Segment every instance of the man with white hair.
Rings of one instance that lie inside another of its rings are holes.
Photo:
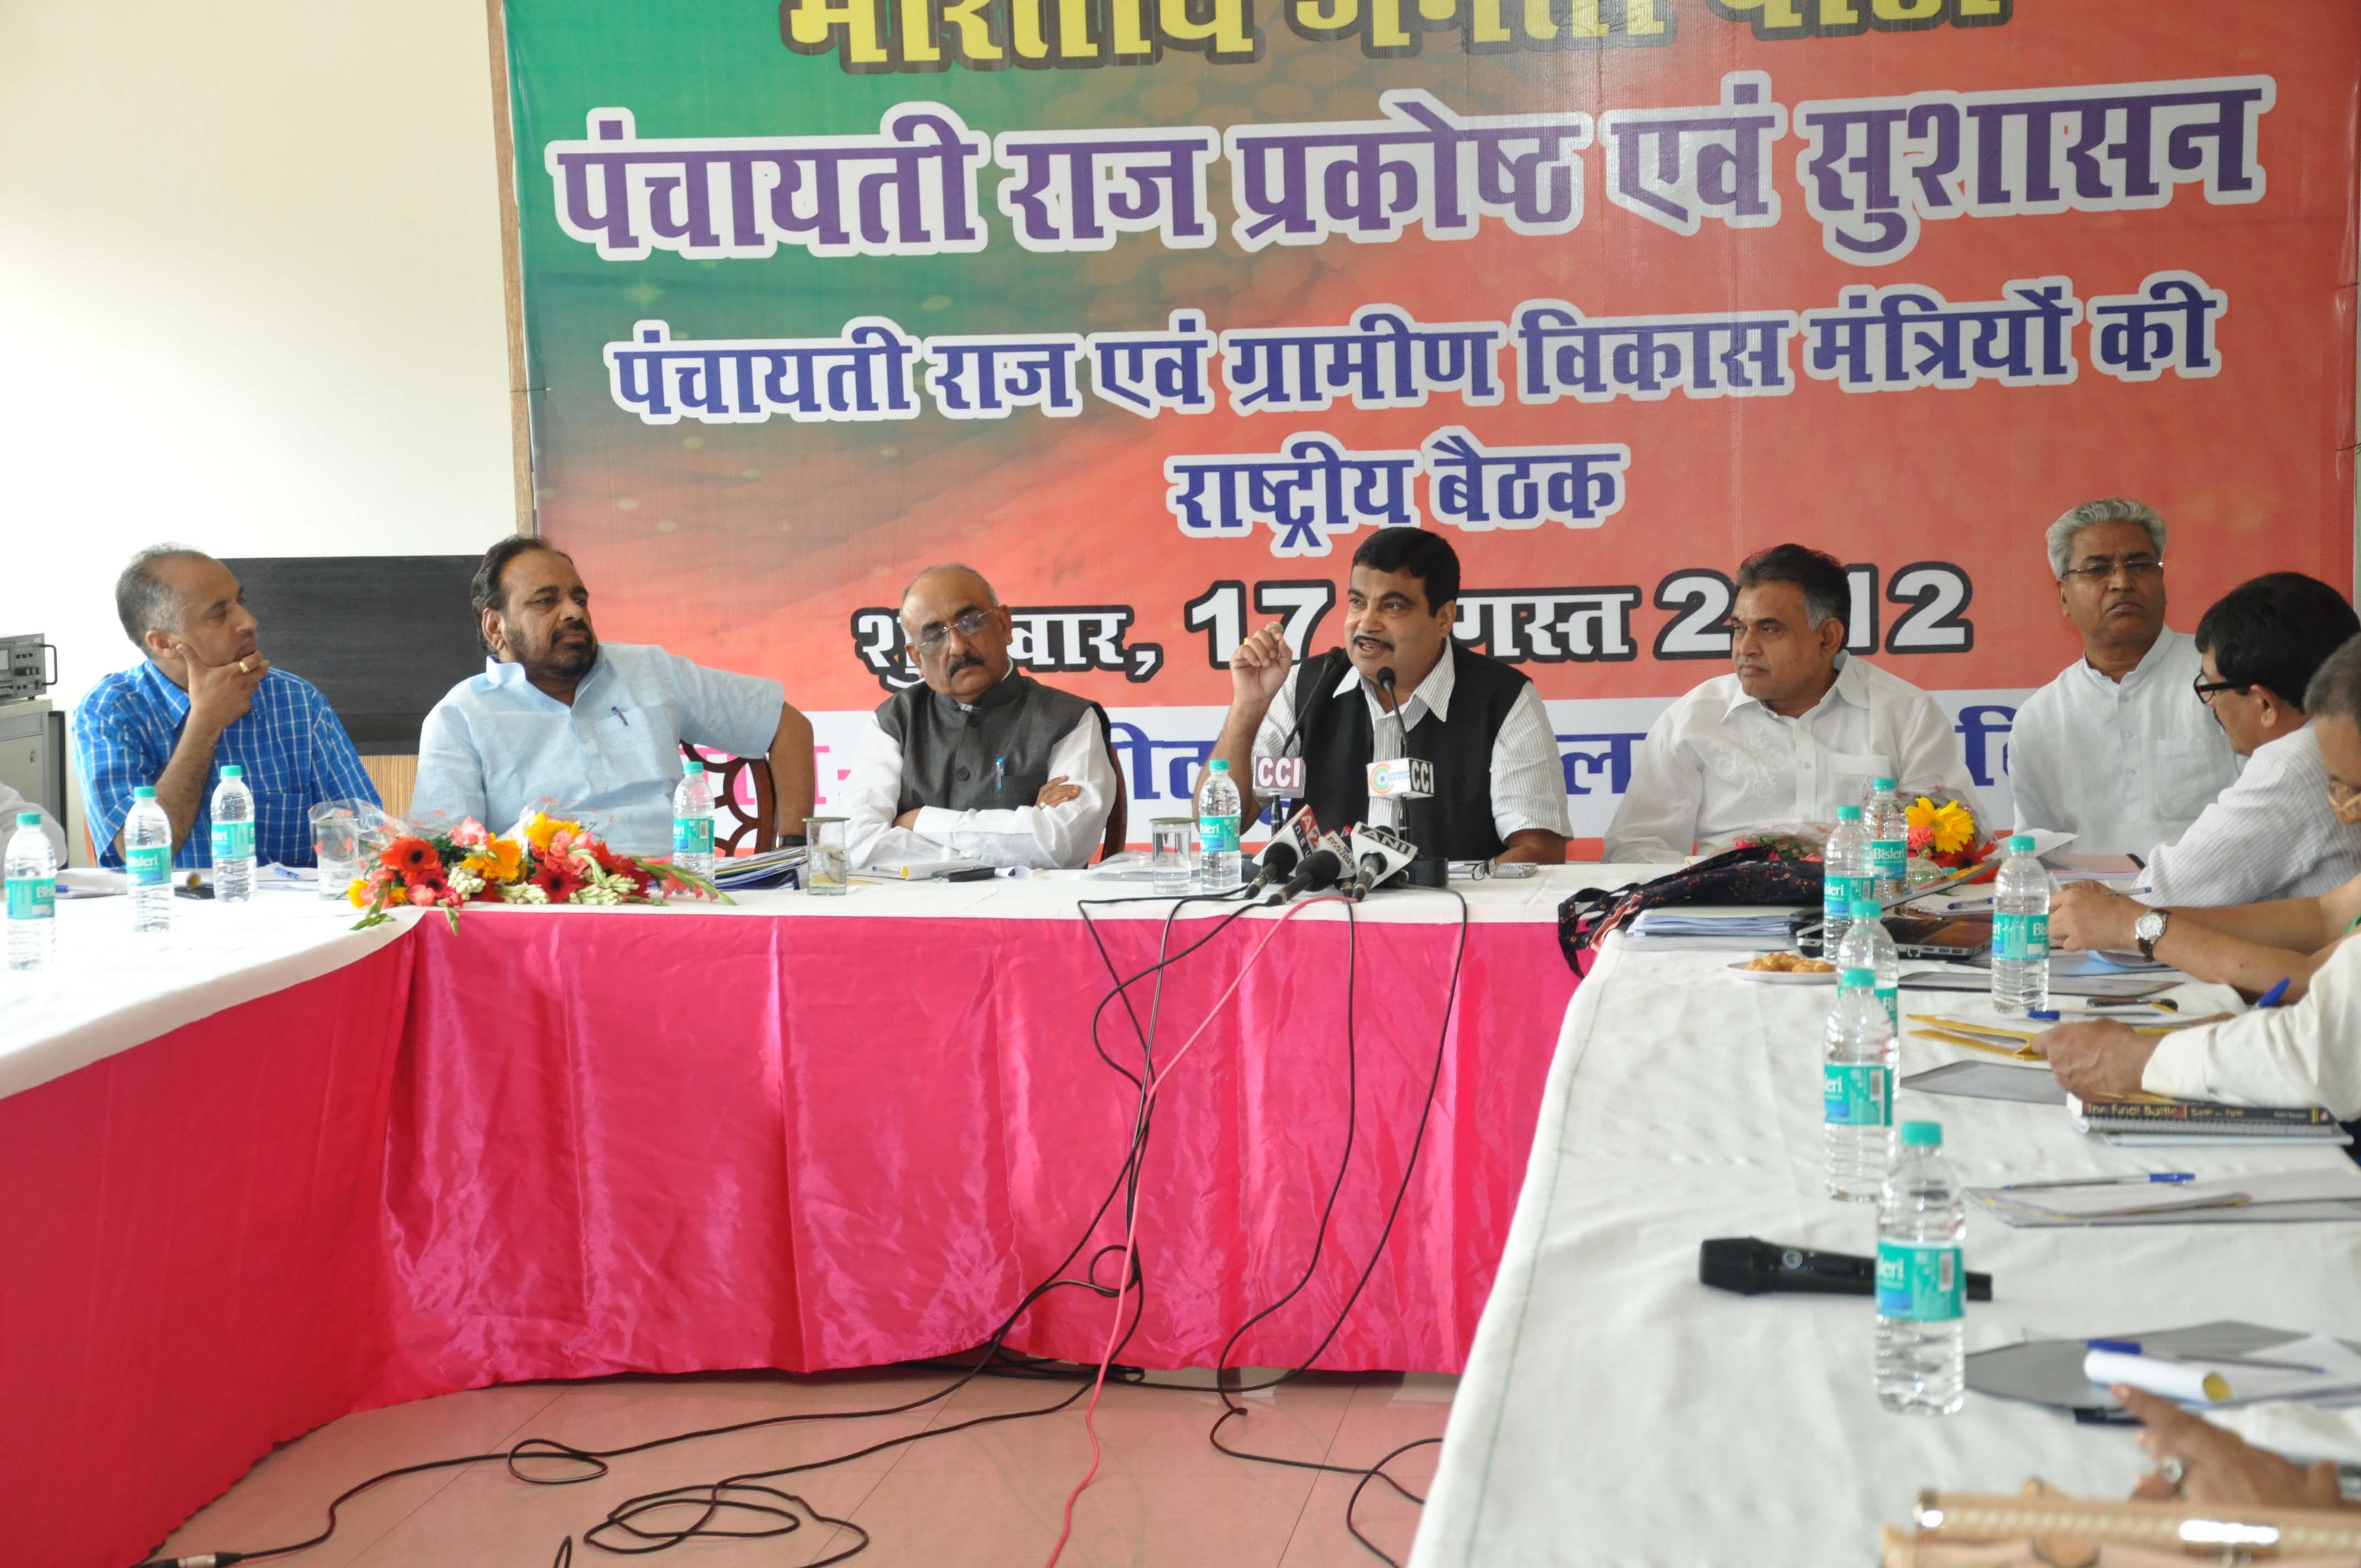
[[[2047,546],[2063,617],[2080,634],[2084,654],[2028,699],[2014,719],[2009,768],[2016,828],[2071,831],[2079,852],[2136,853],[2179,839],[2236,774],[2235,758],[2222,729],[2194,691],[2202,680],[2202,659],[2192,636],[2166,627],[2166,524],[2154,510],[2136,500],[2106,498],[2073,507],[2048,529]]]

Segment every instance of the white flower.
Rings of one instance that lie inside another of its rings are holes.
[[[537,905],[548,904],[547,894],[537,884],[527,883],[502,884],[499,890],[500,896],[505,902]]]
[[[451,888],[465,897],[470,897],[481,892],[486,884],[482,877],[463,868],[455,868],[448,878],[448,883]]]

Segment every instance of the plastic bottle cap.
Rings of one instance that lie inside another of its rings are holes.
[[[691,759],[684,761],[683,769],[685,775],[698,775],[704,773],[705,766],[701,761]]]
[[[1874,920],[1880,918],[1883,913],[1881,905],[1873,900],[1857,899],[1850,902],[1849,912],[1851,917],[1857,920]]]
[[[2026,834],[2017,834],[2010,837],[2007,842],[2008,850],[2013,853],[2031,853],[2037,850],[2037,840],[2033,836]]]
[[[157,792],[154,786],[135,786],[134,793],[135,799],[147,800],[155,799]]]
[[[1859,806],[1844,806],[1839,807],[1838,816],[1839,822],[1859,822],[1862,817],[1862,808]]]
[[[1230,770],[1230,765],[1226,759],[1213,759],[1211,763],[1211,770],[1215,773],[1227,773]]]
[[[225,764],[220,770],[223,780],[243,779],[243,770],[241,766],[236,764]]]
[[[16,819],[18,826],[26,828],[36,828],[41,825],[42,818],[40,813],[32,811],[17,813]]]
[[[1896,790],[1898,780],[1889,777],[1879,777],[1872,780],[1872,788],[1880,792]]]
[[[1900,1142],[1904,1147],[1939,1147],[1943,1142],[1940,1124],[1925,1121],[1913,1121],[1903,1124],[1900,1132]]]
[[[1850,968],[1840,970],[1839,981],[1842,988],[1873,988],[1875,981],[1874,970],[1859,968]]]

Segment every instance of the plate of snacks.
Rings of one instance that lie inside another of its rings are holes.
[[[1755,983],[1795,985],[1833,985],[1839,978],[1836,966],[1824,960],[1791,951],[1776,951],[1727,967],[1741,981]]]

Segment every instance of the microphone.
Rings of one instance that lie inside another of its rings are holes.
[[[1308,806],[1283,823],[1257,859],[1257,873],[1246,891],[1248,901],[1272,883],[1279,881],[1296,871],[1303,859],[1314,847],[1317,824]]]
[[[1316,697],[1322,685],[1331,684],[1338,664],[1348,657],[1345,649],[1337,646],[1322,655],[1318,662],[1319,674],[1311,684],[1311,691]],[[1292,758],[1300,752],[1305,708],[1300,706],[1278,755]],[[1291,674],[1290,680],[1298,678]]]
[[[1332,832],[1322,837],[1316,845],[1306,854],[1295,873],[1267,903],[1271,905],[1287,903],[1311,888],[1332,886],[1345,876],[1350,862],[1350,851],[1347,842],[1341,834]]]
[[[1396,691],[1397,674],[1391,666],[1380,667],[1376,675],[1376,683],[1386,699],[1387,710],[1399,721],[1400,718],[1399,698]]]
[[[1351,831],[1351,842],[1356,873],[1345,892],[1357,904],[1371,891],[1397,876],[1416,859],[1416,848],[1408,839],[1390,830],[1367,825],[1356,825]]]
[[[1699,1261],[1699,1281],[1708,1287],[1750,1296],[1769,1293],[1819,1293],[1864,1296],[1876,1292],[1876,1266],[1873,1258],[1783,1246],[1753,1238],[1718,1238],[1702,1242]],[[1968,1272],[1965,1294],[1970,1300],[1988,1301],[1993,1299],[1993,1281],[1989,1274]]]

